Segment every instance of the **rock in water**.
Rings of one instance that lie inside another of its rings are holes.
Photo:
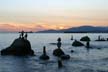
[[[49,56],[45,54],[42,54],[40,57],[41,60],[48,60],[49,58]]]
[[[19,39],[15,39],[14,41],[8,48],[1,50],[1,55],[12,55],[21,56],[30,55],[34,55],[34,51],[31,49],[31,45],[29,41],[27,39],[21,38],[17,38]]]
[[[64,55],[64,51],[63,53],[62,49],[58,48],[53,51],[53,55],[60,57],[62,55]]]
[[[75,50],[71,50],[71,53],[75,52],[73,51]]]
[[[80,41],[90,41],[90,38],[87,36],[85,36],[81,38]]]
[[[63,60],[67,60],[70,59],[70,56],[65,54],[66,55],[61,55],[61,59]]]
[[[84,44],[79,41],[75,40],[72,45],[73,46],[77,47],[80,46],[84,46]]]
[[[49,57],[46,53],[46,47],[44,45],[43,49],[43,53],[40,57],[40,59],[44,60],[48,60],[49,58]]]

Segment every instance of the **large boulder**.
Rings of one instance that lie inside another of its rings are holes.
[[[22,38],[18,38],[16,39],[15,39],[13,43],[8,47],[5,49],[1,50],[1,55],[12,55],[21,56],[30,55],[34,55],[34,51],[31,49],[31,45],[29,41],[26,39]]]
[[[70,59],[70,56],[65,54],[66,55],[61,55],[61,57],[59,57],[63,60],[67,60]]]
[[[85,36],[81,38],[80,41],[91,41],[89,37],[87,36]]]
[[[65,55],[65,53],[61,50],[63,49],[58,48],[53,51],[53,55],[60,57],[61,55]]]
[[[65,54],[62,50],[63,49],[58,48],[53,51],[53,55],[60,57],[62,60],[66,60],[70,59],[70,56]]]
[[[79,41],[75,40],[72,44],[72,46],[78,47],[79,46],[84,46],[84,44]]]

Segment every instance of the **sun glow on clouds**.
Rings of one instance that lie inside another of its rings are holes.
[[[0,24],[0,31],[8,31],[17,32],[22,30],[27,31],[33,31],[34,32],[44,30],[52,29],[57,30],[69,28],[71,26],[67,26],[64,24],[55,25],[51,24],[17,24],[13,23],[15,24],[12,23],[10,24]]]

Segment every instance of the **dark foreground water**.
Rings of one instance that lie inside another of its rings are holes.
[[[28,39],[31,42],[32,48],[35,52],[36,56],[28,56],[24,57],[12,56],[0,56],[0,72],[108,72],[108,43],[107,41],[101,42],[97,42],[93,40],[96,40],[98,35],[102,35],[102,37],[108,38],[108,34],[37,34],[33,33],[35,34],[29,34]],[[65,53],[70,55],[72,59],[64,61],[63,62],[64,67],[60,69],[58,69],[57,63],[57,59],[56,57],[52,55],[53,50],[58,47],[55,46],[57,45],[51,45],[48,43],[53,43],[57,42],[57,38],[60,37],[62,38],[62,48]],[[91,46],[95,49],[91,49],[88,54],[85,47],[72,47],[71,45],[73,41],[70,40],[71,36],[72,35],[73,35],[75,40],[76,39],[78,40],[83,36],[88,35],[91,39]],[[0,33],[0,50],[5,48],[9,46],[13,41],[13,40],[19,36],[19,34],[15,33]],[[47,53],[50,57],[50,60],[46,61],[39,60],[39,57],[42,53],[42,49],[44,45],[47,47]],[[72,50],[76,51],[73,53],[71,53],[71,49]],[[101,49],[96,49],[99,48]]]

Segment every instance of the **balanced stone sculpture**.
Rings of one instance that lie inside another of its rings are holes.
[[[64,53],[61,48],[61,38],[57,38],[59,39],[56,41],[58,41],[57,46],[58,48],[53,51],[53,55],[60,57],[62,55],[64,55]]]
[[[43,53],[40,57],[40,59],[44,60],[48,60],[49,58],[49,57],[46,53],[46,47],[44,45],[43,49]]]
[[[71,40],[73,40],[73,36],[71,36]]]
[[[64,60],[70,59],[70,56],[65,54],[62,50],[61,47],[61,38],[58,38],[57,42],[58,40],[57,46],[58,48],[53,51],[53,55],[60,57],[63,61]]]

